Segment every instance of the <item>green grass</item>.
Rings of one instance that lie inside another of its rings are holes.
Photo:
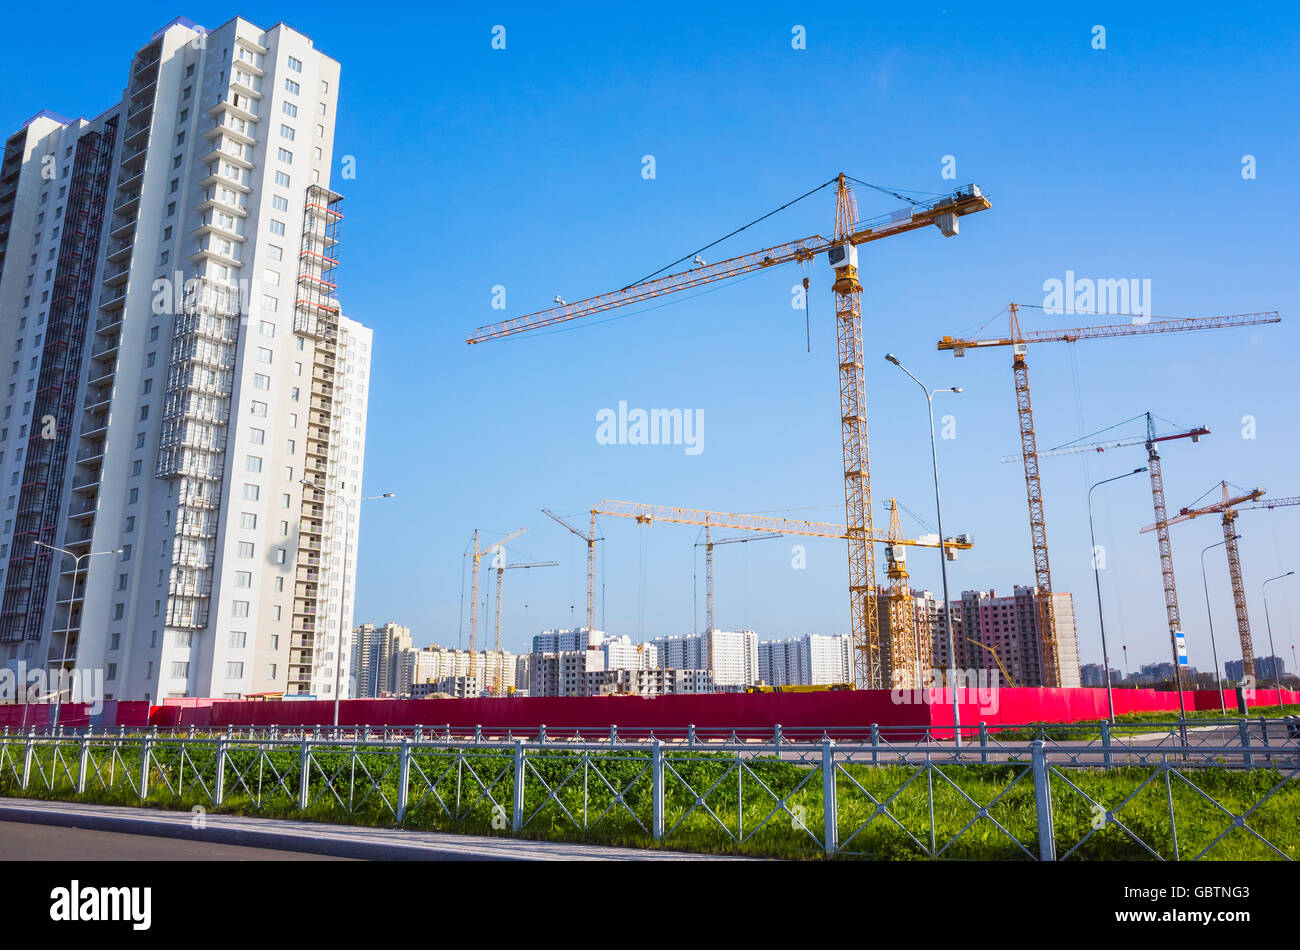
[[[657,842],[650,836],[652,801],[649,751],[576,753],[561,749],[527,754],[522,838],[784,858],[820,858],[823,829],[823,778],[818,768],[773,758],[748,759],[742,776],[731,753],[674,750],[665,753],[665,836]],[[104,778],[91,769],[85,794],[75,793],[79,745],[72,741],[36,746],[31,786],[25,794],[18,786],[24,748],[13,741],[0,747],[0,795],[186,810],[201,806],[210,812],[393,827],[398,780],[396,752],[314,749],[308,809],[299,811],[300,766],[296,747],[280,746],[262,753],[253,743],[229,747],[223,806],[210,807],[216,760],[213,747],[160,741],[153,744],[148,797],[142,802],[136,790],[141,763],[139,743],[95,745],[93,759]],[[1038,853],[1033,781],[1027,763],[1002,765],[878,766],[846,764],[836,776],[839,839],[845,855],[890,860],[923,860],[931,846],[952,859],[1025,859]],[[1162,858],[1174,858],[1168,799],[1172,794],[1180,857],[1195,857],[1232,823],[1230,817],[1199,794],[1198,788],[1237,815],[1253,809],[1283,778],[1278,769],[1233,770],[1191,769],[1166,781],[1153,767],[1063,768],[1050,778],[1058,856],[1083,842],[1071,857],[1094,860],[1152,860],[1154,856],[1113,822],[1092,828],[1098,812],[1084,794],[1098,801]],[[514,792],[512,751],[486,748],[458,759],[453,751],[424,750],[413,753],[408,810],[404,828],[509,836]],[[1255,809],[1247,823],[1292,858],[1300,857],[1300,780],[1291,780]],[[1271,859],[1278,856],[1244,829],[1237,827],[1204,856],[1221,860]],[[331,775],[339,798],[327,791],[321,775]],[[888,802],[889,814],[877,813],[876,802]],[[49,788],[37,775],[54,776]]]

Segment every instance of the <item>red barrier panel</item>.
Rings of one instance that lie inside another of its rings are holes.
[[[693,724],[701,734],[735,730],[744,732],[769,731],[778,723],[789,737],[820,737],[823,731],[860,733],[875,724],[895,730],[907,726],[952,726],[950,695],[945,690],[680,695],[656,697],[526,698],[451,700],[344,700],[340,705],[341,726],[448,726],[465,733],[480,725],[490,733],[512,732],[516,736],[533,736],[543,724],[552,735],[581,729],[587,735],[616,726],[625,735],[681,735]],[[994,690],[958,690],[960,714],[964,726],[1103,720],[1108,713],[1105,689],[1002,688]],[[223,701],[154,707],[150,722],[162,728],[224,729],[228,726],[327,726],[333,724],[333,701]],[[1113,692],[1116,714],[1178,711],[1178,693],[1145,689],[1120,689]],[[1218,690],[1184,692],[1188,710],[1218,709]],[[1277,704],[1277,690],[1256,690],[1251,698],[1252,707]],[[1286,703],[1300,703],[1300,691],[1282,690]],[[1226,693],[1229,714],[1235,714],[1235,694]]]

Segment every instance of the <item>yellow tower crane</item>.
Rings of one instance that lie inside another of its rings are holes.
[[[503,579],[505,570],[559,566],[557,561],[516,563],[510,564],[505,563],[505,550],[503,546],[498,545],[493,558],[492,569],[496,571],[495,607],[495,643],[496,663],[493,679],[492,691],[494,696],[499,697],[502,693],[502,649],[503,644],[502,627]]]
[[[833,237],[815,235],[707,265],[696,253],[692,269],[664,276],[653,276],[615,291],[567,304],[557,297],[556,307],[478,328],[466,341],[473,345],[551,326],[791,262],[807,263],[823,252],[835,273],[836,329],[846,520],[845,535],[848,551],[851,632],[854,648],[855,681],[859,687],[882,688],[888,685],[880,640],[875,598],[875,568],[870,487],[861,310],[862,285],[858,269],[859,245],[934,225],[945,237],[957,235],[959,217],[989,209],[991,204],[976,185],[969,185],[936,199],[920,202],[888,191],[908,204],[902,210],[865,223],[860,223],[850,177],[842,173],[802,197],[834,184],[836,188],[836,210]]]
[[[528,528],[522,528],[485,548],[479,549],[479,531],[475,529],[473,538],[472,559],[472,587],[469,644],[469,666],[468,675],[471,680],[475,678],[477,673],[477,637],[479,581],[480,563],[481,559],[529,530]]]
[[[622,501],[604,500],[593,509],[594,514],[635,519],[638,524],[649,525],[656,521],[679,524],[700,525],[769,533],[841,539],[850,537],[849,529],[843,524],[805,521],[754,514],[737,514],[698,509],[652,505]],[[922,684],[913,681],[916,672],[914,635],[900,638],[891,636],[888,652],[880,660],[886,688],[916,688]],[[870,544],[883,543],[901,546],[940,547],[940,539],[928,540],[890,539],[878,531],[866,536]],[[967,534],[942,540],[945,553],[950,559],[955,559],[957,551],[970,549],[974,545]]]
[[[572,533],[586,542],[587,548],[586,623],[588,632],[594,630],[594,584],[595,562],[595,543],[605,540],[597,535],[595,514],[592,512],[589,532],[585,534],[579,529],[564,519],[547,509],[543,508],[542,513],[564,527]]]
[[[1009,336],[983,339],[967,339],[943,336],[936,346],[941,351],[951,351],[960,358],[970,349],[1011,346],[1013,353],[1013,372],[1027,494],[1035,569],[1035,582],[1038,589],[1039,628],[1044,686],[1060,686],[1061,673],[1041,482],[1027,367],[1027,347],[1028,343],[1065,342],[1106,338],[1138,336],[1195,330],[1236,327],[1281,322],[1277,311],[1199,318],[1147,319],[1126,324],[1022,332],[1017,315],[1023,305],[1012,303],[1005,309],[1009,315],[1010,329]],[[1167,538],[1162,540],[1162,549],[1167,547]]]

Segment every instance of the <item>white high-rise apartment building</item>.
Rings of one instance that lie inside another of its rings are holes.
[[[796,685],[828,685],[852,682],[851,639],[848,635],[807,635],[803,637],[777,641],[765,641],[758,643],[758,661],[759,675],[764,683],[775,686]]]
[[[714,685],[718,687],[741,687],[756,683],[759,678],[758,637],[753,630],[737,631],[712,630],[705,634],[660,637],[649,641],[656,649],[660,668],[673,669],[711,670]]]
[[[104,669],[107,698],[240,695],[275,692],[333,697],[337,660],[346,685],[350,651],[339,635],[351,629],[371,333],[340,313],[335,275],[340,196],[329,189],[340,65],[283,22],[265,30],[239,17],[212,31],[178,19],[161,29],[133,56],[121,100],[90,121],[40,113],[6,140],[0,167],[0,348],[10,356],[0,361],[0,583],[0,663]],[[40,545],[68,549],[80,561]]]

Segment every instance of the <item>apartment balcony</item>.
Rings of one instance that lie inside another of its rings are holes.
[[[119,188],[119,194],[126,193],[113,208],[113,215],[124,215],[131,214],[134,218],[134,213],[139,207],[140,197],[139,184],[143,177],[141,172],[127,183],[127,187]]]
[[[211,219],[214,215],[210,214],[209,219],[204,221],[200,226],[191,232],[192,236],[201,239],[206,236],[211,235],[223,238],[241,244],[245,242],[245,236],[232,228],[223,225]]]
[[[137,80],[143,80],[150,74],[156,75],[157,69],[160,62],[160,57],[156,57],[146,60],[142,60],[135,68],[132,73],[133,78]]]
[[[189,257],[189,262],[197,264],[209,261],[214,261],[234,267],[242,266],[242,261],[231,253],[212,248],[202,247],[197,252]]]
[[[254,163],[242,154],[229,151],[223,148],[218,144],[214,144],[213,149],[201,157],[200,162],[206,165],[216,162],[226,162],[244,170],[248,170],[254,168]]]
[[[113,225],[109,233],[112,239],[120,241],[125,239],[134,234],[136,223],[136,217],[134,213],[130,213],[123,222]]]
[[[247,218],[248,214],[247,206],[240,204],[233,204],[214,196],[197,205],[196,210],[201,212],[222,211],[235,215],[241,218]]]
[[[262,97],[262,93],[251,85],[244,82],[236,76],[232,78],[229,89],[232,94],[244,95],[255,100],[260,100]]]
[[[243,101],[238,101],[228,95],[222,95],[214,105],[207,110],[206,115],[215,118],[227,114],[255,124],[258,120],[258,114],[250,108],[252,101],[248,102],[246,106]]]
[[[124,241],[114,242],[109,245],[106,252],[106,260],[110,263],[116,263],[125,260],[129,260],[134,246],[133,240],[126,240]]]
[[[154,105],[152,96],[129,108],[126,117],[128,124],[136,121],[145,122],[147,117],[152,111]]]
[[[131,268],[129,261],[119,266],[115,269],[108,269],[105,275],[103,282],[105,286],[115,286],[125,284],[130,273]]]
[[[212,173],[200,180],[199,185],[205,188],[210,188],[220,185],[240,192],[246,195],[252,193],[253,189],[251,185],[244,183],[242,179],[233,179],[217,173]]]
[[[97,492],[100,485],[100,479],[98,469],[94,474],[89,476],[74,478],[72,486],[72,492],[76,494],[86,494],[92,492]]]
[[[204,133],[205,138],[212,140],[224,136],[240,144],[251,148],[257,145],[258,140],[248,133],[246,122],[243,129],[232,127],[229,120],[223,122],[219,122]]]
[[[133,126],[128,125],[123,141],[124,150],[139,146],[144,147],[148,143],[152,126],[151,121],[143,121]]]
[[[92,359],[104,359],[112,356],[116,356],[120,343],[120,335],[114,335],[105,342],[97,345],[92,349],[91,355]]]

